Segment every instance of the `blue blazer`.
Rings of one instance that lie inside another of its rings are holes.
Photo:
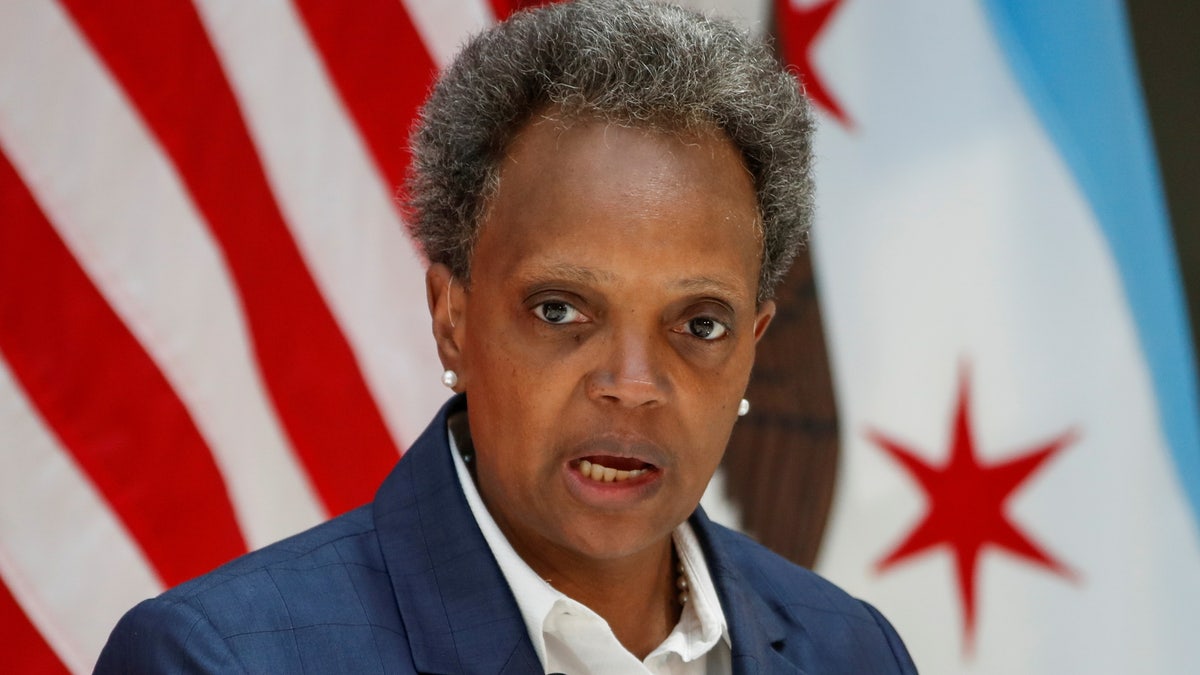
[[[459,485],[448,446],[446,414],[466,404],[461,395],[449,402],[386,478],[373,502],[314,528],[247,555],[132,608],[115,627],[95,667],[98,673],[186,672],[527,674],[543,672],[514,598],[475,521]],[[787,561],[744,536],[713,523],[698,509],[690,520],[703,546],[729,627],[734,674],[916,673],[915,667],[896,632],[878,611],[809,571]]]

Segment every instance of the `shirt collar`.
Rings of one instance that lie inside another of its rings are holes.
[[[449,423],[449,444],[457,475],[470,509],[515,598],[538,658],[544,665],[547,661],[544,628],[547,619],[556,608],[568,608],[592,614],[590,609],[559,591],[538,575],[514,550],[485,506],[467,466],[459,450],[453,423]],[[728,626],[700,544],[690,524],[686,520],[673,531],[673,540],[689,586],[689,601],[685,605],[679,622],[661,645],[650,654],[647,659],[664,652],[677,652],[686,663],[707,654],[721,639],[730,646]]]
[[[663,643],[653,654],[662,651],[675,651],[687,663],[705,654],[722,639],[730,645],[727,623],[700,543],[689,522],[684,521],[673,532],[674,545],[689,586],[689,601],[685,604],[679,623]]]

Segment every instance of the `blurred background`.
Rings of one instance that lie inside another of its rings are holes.
[[[802,80],[817,112],[818,215],[811,243],[778,293],[780,313],[762,342],[748,398],[753,402],[703,503],[710,513],[878,606],[895,623],[923,673],[1194,672],[1200,663],[1200,421],[1195,354],[1200,295],[1200,148],[1195,127],[1200,99],[1199,15],[1194,3],[1100,0],[1024,3],[1013,0],[692,0],[686,3],[768,37]],[[0,631],[12,646],[0,659],[8,672],[88,672],[119,614],[141,599],[364,502],[445,398],[424,301],[423,266],[405,232],[396,197],[407,164],[407,131],[428,88],[465,38],[528,3],[511,0],[174,0],[170,2],[13,0],[0,4]]]

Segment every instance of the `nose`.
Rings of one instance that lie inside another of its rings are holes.
[[[662,356],[657,351],[654,332],[643,329],[625,328],[621,330],[614,330],[602,343],[597,366],[589,375],[587,383],[588,395],[594,400],[606,402],[630,409],[661,404],[665,401],[669,387]]]

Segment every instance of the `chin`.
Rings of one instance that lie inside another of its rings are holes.
[[[670,537],[675,528],[687,518],[686,514],[677,521],[650,523],[647,517],[633,514],[598,514],[573,521],[568,527],[571,534],[565,538],[563,545],[581,556],[596,560],[616,560],[633,555],[660,544]]]

